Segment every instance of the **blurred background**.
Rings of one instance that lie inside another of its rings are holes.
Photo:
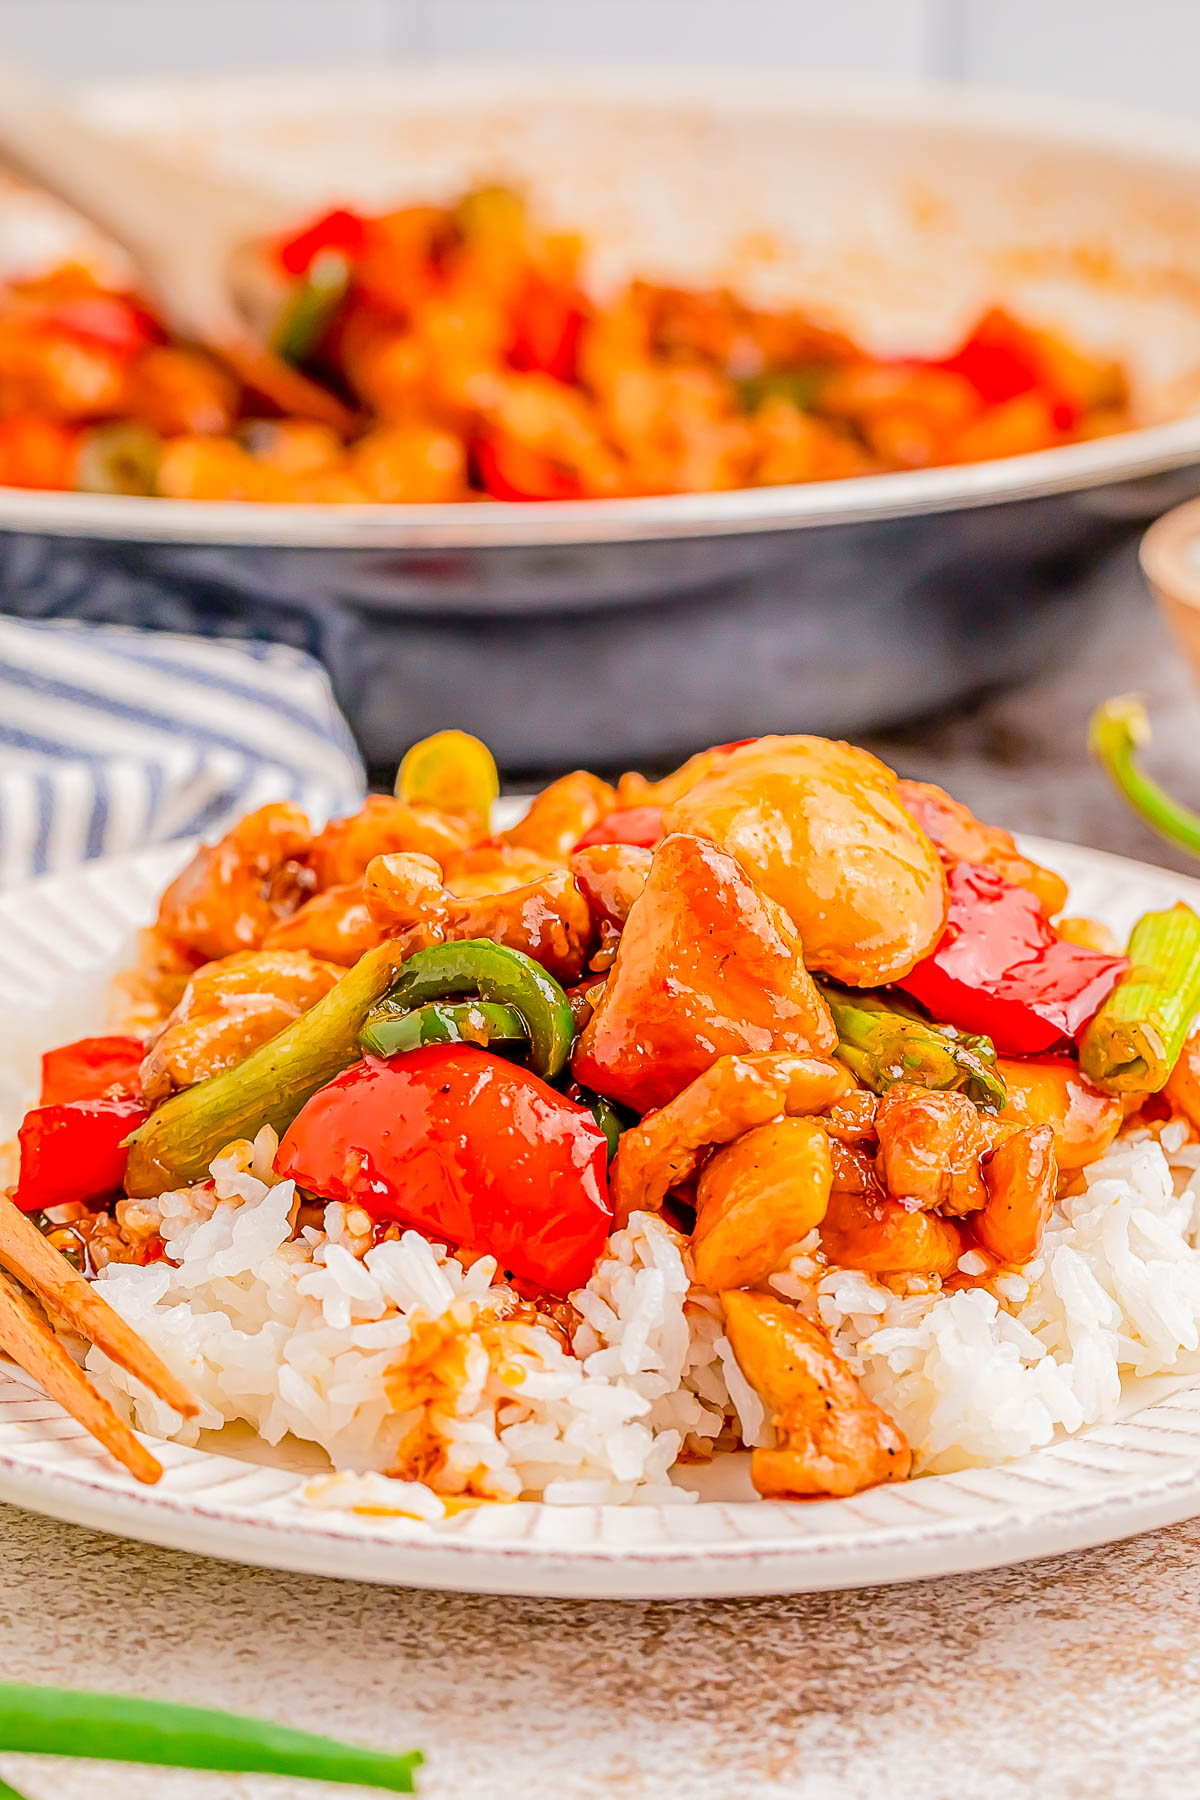
[[[827,76],[940,80],[986,84],[1200,116],[1200,86],[1194,78],[1200,44],[1200,7],[1192,0],[844,0],[832,6],[826,0],[0,0],[2,48],[59,77],[92,78],[298,66],[325,67],[395,59],[577,58],[591,60],[759,65]]]
[[[552,546],[378,563],[385,598],[361,584],[349,595],[373,628],[393,603],[419,616],[403,643],[417,691],[397,704],[390,676],[378,680],[370,720],[360,688],[381,666],[371,646],[346,651],[347,613],[324,605],[347,568],[310,551],[231,577],[234,557],[190,548],[165,574],[147,568],[145,549],[12,534],[5,540],[4,609],[30,619],[120,619],[155,626],[260,636],[242,601],[257,581],[259,603],[277,607],[269,634],[320,657],[331,672],[373,779],[386,782],[391,757],[411,736],[437,725],[480,721],[446,717],[464,691],[483,691],[500,655],[500,629],[462,599],[472,581],[497,612],[513,614],[509,677],[491,684],[511,740],[497,745],[506,778],[520,787],[563,767],[565,757],[605,764],[594,740],[582,741],[579,697],[588,691],[628,739],[612,753],[621,760],[661,766],[696,743],[764,727],[755,718],[778,664],[778,636],[791,632],[794,594],[818,614],[859,661],[858,675],[831,681],[819,669],[797,717],[771,714],[767,728],[845,731],[868,741],[904,772],[941,781],[981,812],[1013,826],[1188,866],[1122,806],[1086,755],[1087,716],[1105,695],[1137,686],[1155,720],[1153,763],[1167,782],[1195,795],[1197,702],[1184,658],[1173,647],[1135,565],[1137,534],[1156,512],[1200,488],[1200,467],[1190,460],[1180,483],[1090,500],[1089,548],[1085,558],[1069,536],[1039,538],[1051,504],[1026,518],[1009,508],[1011,541],[999,531],[996,508],[973,513],[977,535],[953,535],[966,511],[933,515],[925,542],[951,565],[936,581],[916,559],[906,593],[915,623],[902,654],[897,607],[846,625],[852,598],[893,560],[892,540],[881,529],[864,564],[857,540],[825,559],[824,586],[809,566],[749,650],[740,606],[747,582],[762,600],[764,575],[750,566],[727,581],[731,632],[703,649],[746,714],[638,740],[631,726],[688,679],[680,673],[691,637],[694,597],[717,580],[718,537],[692,539],[685,582],[684,560],[662,544],[660,564],[640,560],[629,574],[609,557],[567,578],[565,556]],[[358,68],[563,63],[657,71],[731,69],[897,88],[932,84],[1112,107],[1142,115],[1152,123],[1200,121],[1198,0],[0,0],[0,55],[68,84],[305,70],[312,78]],[[626,612],[598,616],[591,639],[570,606],[647,597],[647,631],[664,627],[648,660]],[[529,693],[562,680],[561,717],[535,741]],[[812,191],[830,185],[827,165],[802,170],[809,187],[788,202],[820,243]],[[887,121],[862,155],[868,181],[887,186]],[[1089,203],[1103,187],[1060,158],[1055,179]],[[804,190],[794,154],[769,165],[769,187]],[[434,639],[452,596],[464,615],[448,653]],[[104,106],[105,123],[122,129],[139,104],[125,97]],[[306,584],[318,600],[298,622],[284,614]],[[1177,294],[1200,291],[1190,266],[1175,268]],[[838,216],[876,218],[869,205],[828,204]],[[945,705],[923,698],[920,676],[945,687]],[[868,696],[862,667],[870,638],[876,687]],[[212,622],[175,603],[199,593]],[[1135,349],[1162,338],[1143,318]],[[1153,209],[1130,205],[1123,216],[1139,224]],[[938,665],[970,665],[952,681]],[[1052,601],[1058,635],[1044,635]],[[613,660],[618,641],[628,650],[625,667]],[[316,131],[303,148],[324,155]]]

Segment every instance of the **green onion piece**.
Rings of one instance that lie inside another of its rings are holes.
[[[84,492],[146,496],[157,494],[162,442],[157,433],[143,425],[129,422],[101,425],[87,431],[81,439],[75,462],[75,487]]]
[[[242,1062],[168,1099],[131,1135],[125,1187],[131,1195],[148,1195],[205,1177],[212,1159],[232,1140],[252,1137],[267,1123],[282,1135],[314,1092],[361,1057],[359,1037],[364,1024],[404,966],[397,943],[388,942],[366,953],[318,1003]]]
[[[391,1755],[230,1713],[132,1697],[19,1684],[0,1684],[0,1749],[25,1754],[62,1756],[202,1770],[281,1775],[328,1783],[354,1784],[394,1793],[413,1793],[413,1773],[424,1760],[420,1752]]]
[[[802,411],[810,410],[819,398],[831,372],[829,364],[802,364],[792,367],[766,371],[737,381],[735,385],[739,401],[746,411],[754,412],[767,400],[774,397],[783,398]]]
[[[897,1082],[908,1082],[934,1090],[962,1090],[978,1107],[999,1111],[1007,1104],[1007,1088],[995,1069],[995,1049],[990,1038],[932,1022],[895,1001],[820,982],[840,1039],[835,1054],[858,1080],[880,1095]]]
[[[468,994],[513,1008],[523,1021],[529,1038],[531,1067],[548,1082],[556,1081],[567,1065],[574,1033],[573,1015],[562,987],[535,961],[523,952],[483,939],[441,943],[410,955],[381,1005],[375,1009],[373,1021],[405,1013],[431,1002]]]
[[[272,347],[278,355],[294,365],[303,365],[318,348],[350,286],[352,278],[352,263],[342,252],[329,248],[319,252],[291,295],[273,334]]]
[[[0,1800],[26,1800],[25,1796],[19,1794],[17,1790],[1,1779],[0,1780]]]
[[[476,1000],[453,1002],[432,1002],[402,1015],[378,1010],[369,1017],[359,1039],[364,1050],[383,1057],[404,1053],[428,1044],[469,1043],[501,1050],[529,1045],[529,1035],[521,1015],[511,1006]]]
[[[1111,1093],[1160,1092],[1170,1075],[1200,1007],[1200,917],[1182,902],[1167,911],[1145,914],[1132,930],[1127,951],[1131,964],[1086,1027],[1079,1041],[1080,1068],[1096,1085]]]
[[[1095,710],[1089,725],[1088,743],[1090,752],[1104,768],[1119,791],[1153,830],[1191,855],[1200,857],[1200,815],[1176,800],[1139,768],[1136,751],[1149,742],[1151,734],[1145,707],[1135,695],[1111,698]]]

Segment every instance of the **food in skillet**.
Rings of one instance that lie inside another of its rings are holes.
[[[360,425],[348,435],[301,418],[280,417],[228,369],[198,349],[171,341],[138,297],[100,287],[77,266],[10,284],[0,295],[0,484],[204,500],[438,503],[490,499],[522,502],[705,491],[803,482],[1004,457],[1121,430],[1132,422],[1124,372],[996,309],[986,312],[949,356],[882,359],[798,309],[767,311],[726,290],[696,291],[637,281],[603,299],[588,293],[580,237],[544,229],[511,191],[471,191],[449,206],[418,205],[370,218],[337,208],[267,251],[287,299],[275,341],[282,355],[348,403]]]
[[[744,1446],[763,1496],[849,1495],[878,1483],[1012,1456],[1112,1414],[1124,1375],[1194,1367],[1200,1345],[1200,1266],[1194,1174],[1200,1158],[1200,918],[1182,904],[1140,919],[1124,952],[1099,920],[1065,915],[1066,884],[938,788],[898,777],[867,752],[810,736],[771,737],[705,750],[663,781],[570,774],[548,787],[510,830],[492,831],[495,767],[478,741],[447,731],[409,752],[395,792],[315,831],[293,805],[265,806],[195,856],[167,890],[125,993],[148,1031],[69,1045],[46,1055],[42,1100],[25,1118],[14,1199],[197,1398],[188,1420],[96,1347],[87,1366],[106,1394],[151,1434],[180,1436],[242,1418],[273,1442],[289,1431],[323,1445],[339,1473],[314,1490],[319,1502],[441,1513],[448,1501],[535,1497],[559,1504],[686,1499],[669,1471]]]

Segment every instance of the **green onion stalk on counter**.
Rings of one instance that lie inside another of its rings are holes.
[[[823,980],[819,985],[829,1007],[838,1034],[837,1057],[858,1080],[879,1095],[896,1082],[909,1082],[935,1090],[962,1090],[978,1107],[1000,1111],[1007,1102],[1007,1090],[994,1065],[996,1052],[990,1039],[931,1022],[892,1000],[864,992],[846,990]]]
[[[1141,769],[1137,752],[1150,741],[1151,732],[1145,707],[1135,695],[1107,699],[1093,714],[1089,725],[1088,744],[1091,754],[1099,762],[1121,794],[1148,825],[1166,840],[1200,858],[1200,815],[1177,800]]]
[[[424,1760],[419,1751],[390,1754],[231,1713],[134,1697],[0,1682],[0,1753],[58,1756],[186,1769],[286,1776],[315,1782],[360,1786],[393,1793],[414,1793],[414,1773]],[[0,1800],[23,1800],[17,1790],[0,1780]]]
[[[1168,911],[1146,914],[1133,929],[1127,950],[1131,965],[1083,1033],[1080,1042],[1080,1066],[1095,1083],[1110,1092],[1157,1092],[1165,1085],[1200,1008],[1200,920],[1192,909],[1179,903]],[[1150,741],[1150,726],[1144,705],[1135,695],[1109,699],[1094,711],[1089,727],[1089,749],[1138,815],[1167,842],[1200,858],[1200,815],[1173,797],[1141,769],[1138,752]]]

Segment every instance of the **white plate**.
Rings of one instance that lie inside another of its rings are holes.
[[[783,1503],[751,1499],[740,1458],[707,1473],[701,1503],[670,1508],[564,1508],[528,1503],[471,1510],[436,1530],[409,1521],[312,1512],[298,1501],[304,1456],[273,1453],[248,1438],[225,1434],[217,1450],[155,1445],[166,1471],[157,1488],[140,1488],[54,1405],[6,1365],[0,1368],[0,1499],[70,1521],[182,1550],[265,1566],[400,1585],[587,1597],[698,1596],[814,1590],[918,1578],[983,1568],[1102,1543],[1200,1513],[1200,1381],[1148,1383],[1129,1395],[1121,1419],[1003,1466],[876,1489],[853,1500]],[[6,1136],[33,1076],[38,1049],[93,1026],[102,1015],[102,985],[182,854],[177,848],[100,864],[0,897],[0,1141]],[[1127,929],[1139,913],[1183,898],[1200,907],[1200,883],[1101,853],[1032,841],[1031,848],[1072,882],[1072,907]]]

